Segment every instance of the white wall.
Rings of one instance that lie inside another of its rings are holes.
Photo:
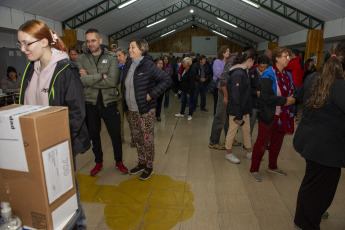
[[[17,30],[25,22],[32,19],[36,19],[43,20],[47,24],[49,28],[56,31],[61,38],[62,34],[62,22],[57,21],[37,15],[34,15],[10,8],[2,6],[0,6],[0,27],[8,29],[12,29]],[[17,34],[4,33],[0,32],[0,47],[15,48],[17,40]],[[85,30],[78,27],[77,32],[77,39],[81,41],[85,41]],[[101,34],[101,36],[103,39],[103,44],[108,46],[109,42],[108,36]]]

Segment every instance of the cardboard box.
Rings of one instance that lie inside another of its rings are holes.
[[[68,109],[64,107],[51,107],[10,105],[0,109],[0,201],[9,201],[14,214],[20,217],[24,225],[38,229],[58,229],[77,209],[77,203],[70,137]]]

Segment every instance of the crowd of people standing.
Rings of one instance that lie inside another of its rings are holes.
[[[216,59],[202,55],[191,53],[181,58],[170,55],[153,60],[148,54],[149,46],[144,39],[134,39],[130,41],[128,49],[113,46],[111,51],[101,47],[102,39],[97,29],[90,29],[85,32],[86,47],[81,55],[77,47],[72,47],[68,50],[55,31],[49,29],[42,20],[29,20],[18,29],[18,47],[30,60],[21,81],[16,75],[15,67],[7,67],[7,77],[2,83],[3,91],[11,93],[16,92],[20,93],[19,102],[24,105],[67,106],[69,110],[71,139],[74,164],[77,154],[85,152],[92,147],[96,164],[90,171],[90,176],[96,176],[103,167],[103,154],[100,133],[102,119],[105,124],[112,143],[116,169],[121,173],[140,174],[140,180],[148,180],[154,172],[153,168],[155,154],[154,127],[155,121],[161,122],[161,109],[169,107],[170,90],[181,99],[180,112],[174,116],[183,119],[187,104],[189,108],[187,120],[191,121],[198,105],[198,99],[200,93],[200,111],[207,112],[206,103],[206,91],[212,92],[214,100],[213,117],[209,148],[225,151],[225,159],[236,164],[241,162],[233,151],[231,146],[243,144],[235,140],[238,128],[241,127],[246,159],[251,159],[250,175],[257,182],[262,181],[259,170],[265,150],[269,151],[268,172],[286,177],[287,173],[276,164],[285,136],[294,134],[295,122],[299,121],[298,116],[298,104],[302,109],[302,116],[293,141],[294,148],[306,159],[306,171],[298,195],[295,223],[296,229],[319,229],[320,219],[332,202],[340,178],[341,168],[345,167],[345,158],[343,152],[345,119],[345,79],[345,42],[341,42],[333,47],[329,52],[323,67],[318,72],[312,59],[308,59],[304,65],[299,50],[291,50],[285,47],[279,47],[272,51],[267,50],[260,57],[253,48],[237,53],[230,53],[230,49],[224,46],[219,49]],[[124,140],[124,113],[131,129],[131,146],[137,149],[138,165],[128,171],[122,160],[122,144]],[[252,149],[252,135],[256,122],[258,118],[258,134]],[[83,213],[78,222],[80,229],[85,229],[86,221]],[[220,143],[222,128],[225,133],[225,144]],[[77,182],[78,204],[82,209]]]

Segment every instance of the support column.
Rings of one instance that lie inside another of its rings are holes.
[[[72,29],[66,29],[64,30],[63,31],[63,37],[61,38],[68,50],[71,46],[76,46],[77,48],[77,31]]]
[[[323,34],[323,30],[309,30],[307,36],[306,44],[305,55],[304,61],[311,58],[314,59],[314,62],[318,70],[320,68],[322,63],[322,59],[324,44]]]
[[[268,45],[268,49],[272,50],[271,51],[275,50],[278,46],[278,42],[269,42]]]

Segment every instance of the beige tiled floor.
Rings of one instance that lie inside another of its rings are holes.
[[[241,160],[241,164],[236,165],[224,160],[224,151],[212,150],[208,148],[209,139],[213,117],[212,113],[213,99],[209,94],[207,99],[209,112],[202,112],[198,107],[191,122],[185,118],[176,119],[174,114],[179,112],[180,103],[172,93],[170,99],[170,108],[162,110],[162,122],[155,122],[155,134],[156,154],[154,168],[156,176],[145,182],[137,180],[138,188],[144,191],[141,197],[130,197],[130,199],[117,200],[112,203],[83,203],[88,223],[88,230],[105,229],[131,229],[215,230],[292,230],[297,192],[304,174],[305,161],[294,150],[292,146],[292,136],[287,136],[284,141],[283,147],[278,161],[279,167],[287,172],[288,176],[273,175],[267,172],[268,158],[267,154],[259,169],[264,181],[258,183],[251,179],[249,174],[250,160],[245,158],[245,151],[240,147],[234,147],[233,151]],[[104,154],[104,167],[94,185],[110,185],[117,189],[113,196],[130,196],[132,187],[123,185],[125,181],[138,179],[136,175],[120,175],[114,168],[114,161],[110,139],[104,126],[102,132],[102,138]],[[345,172],[343,171],[338,190],[332,205],[329,209],[330,216],[328,220],[322,220],[321,229],[326,230],[345,230]],[[125,165],[130,169],[136,165],[136,149],[130,147],[129,128],[125,121],[125,137],[126,141],[123,145],[123,157]],[[77,173],[88,175],[94,164],[93,152],[89,151],[77,157]],[[168,183],[164,181],[166,177],[158,175],[165,175],[176,181],[184,183]],[[106,210],[121,210],[113,215],[105,216]],[[252,143],[256,140],[257,127],[255,127]],[[235,139],[241,140],[241,131]],[[139,200],[145,205],[139,204]]]

